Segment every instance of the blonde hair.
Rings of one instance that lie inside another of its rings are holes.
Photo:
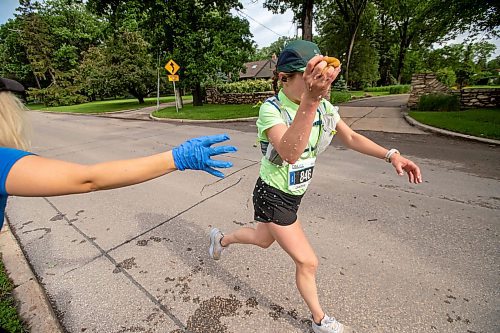
[[[13,94],[7,91],[2,91],[0,94],[0,146],[26,150],[30,148],[30,142],[28,137],[29,127],[24,112],[26,109],[25,105]]]

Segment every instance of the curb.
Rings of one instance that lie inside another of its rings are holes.
[[[190,123],[227,123],[243,121],[249,121],[256,120],[259,118],[257,117],[239,118],[231,119],[209,120],[199,120],[183,119],[163,118],[159,118],[152,115],[152,113],[149,115],[150,119],[157,121],[171,122]]]
[[[0,251],[5,268],[15,287],[13,291],[13,296],[17,303],[17,309],[21,318],[28,328],[30,333],[63,333],[64,331],[59,322],[42,287],[32,271],[6,219],[6,221],[0,233]]]
[[[403,115],[406,121],[411,125],[419,128],[425,131],[439,134],[454,137],[490,144],[496,145],[500,145],[500,140],[491,139],[478,137],[459,133],[454,132],[434,127],[421,123],[410,117],[407,112],[403,112]]]
[[[58,114],[69,115],[90,116],[101,116],[117,114],[125,113],[129,113],[142,110],[144,108],[140,108],[136,109],[132,109],[115,111],[96,113],[88,113],[68,112],[61,111],[61,112],[56,111],[38,110],[31,110],[29,111],[41,112],[39,113]]]

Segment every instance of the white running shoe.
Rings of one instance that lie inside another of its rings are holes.
[[[317,325],[314,321],[313,319],[312,324],[312,328],[315,333],[355,333],[355,331],[351,328],[338,322],[335,318],[331,317],[330,317],[325,314],[324,318],[321,321],[320,325]]]
[[[221,245],[220,241],[224,236],[222,232],[218,229],[213,227],[210,233],[210,242],[209,253],[210,257],[214,259],[215,260],[219,260],[223,251],[225,247]]]

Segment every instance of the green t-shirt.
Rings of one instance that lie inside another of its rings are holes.
[[[307,188],[304,188],[293,192],[288,189],[288,166],[278,166],[270,162],[267,158],[263,157],[261,161],[260,174],[261,179],[267,184],[287,193],[295,195],[300,195],[304,194]],[[256,123],[258,130],[258,141],[269,142],[268,138],[266,134],[266,130],[278,124],[286,124],[279,110],[269,102],[265,102],[260,107],[258,119]],[[280,90],[278,97],[281,106],[285,109],[292,120],[293,120],[300,105],[293,102]],[[338,107],[334,106],[324,98],[321,102],[326,113],[333,113],[336,124],[340,120],[340,116],[338,112]],[[308,147],[316,147],[319,136],[320,126],[313,126],[310,134]],[[310,157],[308,153],[304,153],[301,159]],[[319,120],[319,113],[316,111],[315,122]]]

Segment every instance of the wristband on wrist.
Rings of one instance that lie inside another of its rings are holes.
[[[400,152],[398,150],[393,148],[393,149],[388,150],[388,151],[385,156],[384,158],[386,162],[391,163],[391,158],[393,154],[400,154]]]

